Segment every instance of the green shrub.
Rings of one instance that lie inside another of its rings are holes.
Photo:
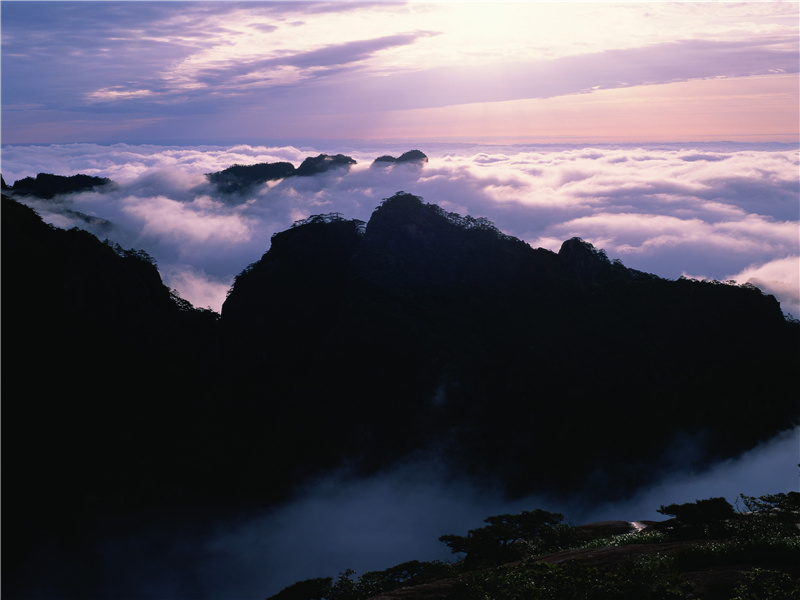
[[[800,564],[800,537],[784,538],[743,540],[737,539],[692,546],[676,554],[677,565],[683,570],[690,570],[725,564],[738,563],[754,564],[787,565],[791,566]]]
[[[671,560],[665,557],[651,556],[612,570],[602,570],[577,563],[566,563],[562,565],[553,565],[542,563],[531,563],[517,568],[501,567],[486,571],[472,572],[456,586],[452,596],[453,600],[678,600],[686,597],[687,590],[679,580]]]
[[[670,537],[667,533],[660,531],[647,531],[645,532],[636,532],[613,536],[594,539],[574,547],[583,548],[597,548],[619,546],[634,544],[647,544],[664,542],[669,541]]]
[[[400,587],[422,583],[452,575],[455,570],[455,566],[439,561],[424,562],[415,560],[403,563],[381,571],[369,571],[354,580],[355,571],[347,568],[335,581],[330,577],[310,579],[298,582],[284,589],[267,600],[362,600]]]
[[[800,582],[786,574],[770,570],[756,568],[747,573],[745,579],[736,586],[732,600],[800,600]]]

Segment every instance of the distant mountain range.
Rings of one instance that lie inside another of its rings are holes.
[[[334,214],[313,216],[273,236],[269,251],[238,275],[220,314],[192,307],[164,285],[153,260],[144,252],[102,242],[85,231],[55,229],[13,198],[34,187],[37,194],[75,191],[78,186],[112,185],[106,179],[64,179],[60,192],[42,175],[20,187],[4,187],[2,211],[4,362],[5,508],[18,517],[5,523],[4,540],[16,549],[4,559],[3,574],[11,577],[47,538],[85,534],[95,512],[262,505],[284,499],[295,483],[345,462],[364,475],[414,456],[436,456],[454,472],[502,486],[510,495],[544,491],[618,497],[671,471],[735,455],[798,423],[800,412],[795,390],[800,344],[800,325],[784,319],[777,301],[754,287],[683,279],[671,281],[627,268],[577,237],[564,242],[558,253],[537,249],[499,231],[490,221],[450,213],[405,191],[383,201],[366,223]],[[256,178],[291,172],[275,165],[246,171]],[[348,163],[335,157],[322,165]]]
[[[332,155],[322,154],[305,158],[297,168],[290,162],[260,163],[248,165],[235,164],[221,171],[206,174],[207,179],[219,193],[232,195],[243,194],[264,183],[292,177],[309,177],[336,170],[345,170],[358,163],[354,158],[341,154]],[[3,179],[2,189],[19,197],[32,196],[45,199],[52,199],[58,194],[67,194],[88,191],[102,191],[113,188],[116,184],[110,179],[81,174],[65,176],[41,173],[34,177],[29,177],[16,181],[9,187]],[[386,155],[375,158],[372,167],[389,167],[396,164],[414,164],[421,165],[428,162],[428,157],[420,150],[410,150],[397,157]]]

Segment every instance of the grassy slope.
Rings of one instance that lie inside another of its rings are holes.
[[[511,561],[506,550],[502,561],[490,555],[472,557],[453,564],[411,562],[379,572],[366,573],[354,580],[348,571],[334,581],[329,578],[300,582],[276,595],[271,600],[466,600],[661,600],[687,598],[707,600],[800,600],[800,493],[763,496],[771,500],[757,505],[751,497],[747,513],[731,513],[725,516],[686,514],[680,510],[706,501],[675,507],[680,516],[661,522],[647,522],[639,532],[631,523],[612,521],[569,528],[559,526],[559,535],[545,543],[536,539],[519,540],[513,544],[515,558]]]

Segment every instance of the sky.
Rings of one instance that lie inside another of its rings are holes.
[[[2,144],[95,142],[106,143],[269,143],[278,140],[371,140],[532,142],[798,141],[798,2],[329,2],[74,2],[3,2],[0,6],[2,25]]]

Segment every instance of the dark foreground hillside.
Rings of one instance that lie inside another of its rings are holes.
[[[489,221],[449,213],[410,194],[400,193],[380,204],[367,224],[333,215],[315,216],[273,236],[270,250],[238,276],[220,315],[193,307],[165,287],[148,254],[102,242],[82,230],[63,231],[45,224],[34,212],[4,195],[2,209],[4,455],[3,460],[3,587],[9,597],[39,576],[33,566],[46,548],[72,555],[90,573],[107,515],[122,515],[133,531],[143,514],[224,510],[277,503],[309,476],[346,463],[362,474],[373,472],[413,455],[435,455],[455,473],[500,484],[511,496],[535,490],[594,493],[599,498],[619,497],[672,470],[734,455],[799,422],[795,388],[800,336],[797,324],[785,321],[777,301],[752,287],[686,280],[670,281],[628,269],[578,238],[566,241],[559,254],[535,248],[499,232]],[[74,576],[64,571],[65,590]]]
[[[658,512],[673,518],[648,522],[605,521],[576,526],[562,524],[563,515],[538,509],[514,515],[508,514],[486,518],[488,525],[469,531],[466,536],[446,535],[439,538],[464,558],[454,562],[410,560],[382,571],[370,571],[357,576],[351,569],[340,574],[338,578],[324,577],[298,581],[267,600],[576,600],[678,600],[691,597],[707,600],[797,600],[800,596],[800,494],[792,492],[757,497],[740,496],[742,510],[738,512],[723,497],[710,498],[679,505],[661,506]]]

